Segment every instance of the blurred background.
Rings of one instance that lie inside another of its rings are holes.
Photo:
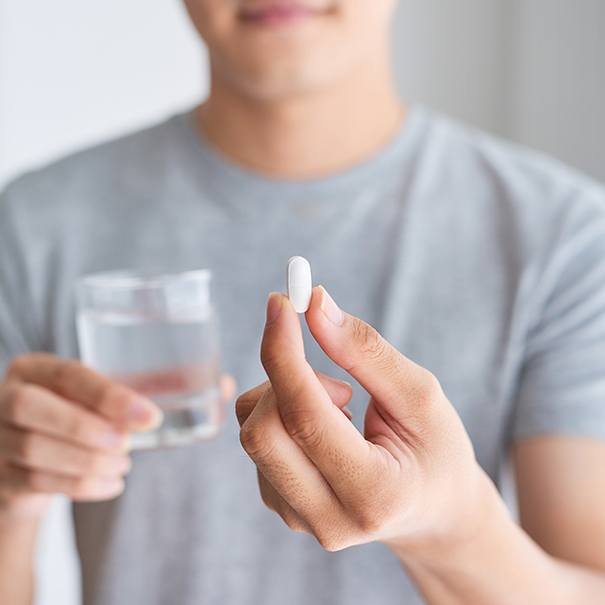
[[[547,152],[605,182],[605,2],[601,0],[469,0],[401,0],[394,33],[394,54],[400,88],[405,98],[422,103],[491,132]],[[160,119],[195,103],[207,91],[206,56],[190,25],[179,0],[106,0],[102,3],[56,0],[50,3],[28,0],[0,0],[0,187],[16,174],[66,153]],[[76,605],[78,601],[77,563],[69,528],[68,505],[59,500],[45,526],[40,551],[38,605]]]

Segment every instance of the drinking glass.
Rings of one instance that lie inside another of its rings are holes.
[[[77,329],[81,360],[88,366],[152,399],[163,410],[164,422],[152,432],[133,433],[130,441],[134,450],[186,444],[213,437],[219,432],[222,419],[220,384],[220,350],[218,320],[211,298],[211,272],[207,269],[170,274],[155,274],[147,272],[115,271],[89,275],[79,279],[76,287],[77,305]]]

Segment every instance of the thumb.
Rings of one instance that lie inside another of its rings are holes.
[[[321,286],[314,289],[310,306],[306,314],[306,319],[311,333],[324,352],[338,365],[350,373],[380,405],[395,418],[408,418],[412,408],[416,408],[414,415],[426,410],[428,405],[440,400],[442,395],[441,388],[436,378],[427,370],[408,359],[383,338],[374,328],[360,319],[343,312],[324,288]]]

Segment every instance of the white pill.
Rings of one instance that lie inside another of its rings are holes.
[[[311,268],[309,262],[304,258],[300,256],[295,256],[289,259],[287,267],[287,289],[289,299],[297,313],[305,313],[309,307],[312,294],[312,281]]]

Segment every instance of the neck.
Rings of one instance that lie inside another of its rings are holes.
[[[213,73],[211,91],[208,99],[196,112],[197,127],[217,149],[236,163],[246,168],[273,178],[294,179],[317,178],[349,168],[369,158],[386,144],[400,128],[405,115],[404,108],[396,93],[388,60],[382,58],[378,61],[373,61],[322,90],[310,92],[293,98],[276,100],[254,99],[245,95]]]

